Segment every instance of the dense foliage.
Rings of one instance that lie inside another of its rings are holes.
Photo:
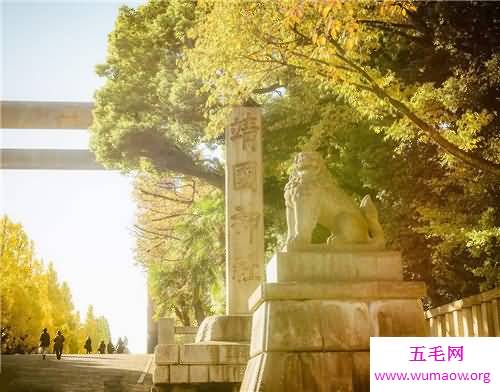
[[[196,178],[221,188],[220,165],[209,150],[223,145],[223,129],[230,107],[252,98],[261,105],[265,123],[265,201],[266,247],[269,255],[278,247],[284,227],[282,191],[293,154],[306,148],[321,151],[332,173],[346,189],[356,195],[371,194],[377,201],[390,246],[403,251],[406,278],[426,280],[434,306],[500,284],[500,37],[500,4],[495,2],[331,1],[188,1],[152,1],[136,10],[124,7],[110,38],[107,61],[97,71],[108,80],[98,93],[93,142],[97,152],[108,164],[169,177]],[[173,269],[168,259],[179,259],[189,266],[192,258],[170,247],[162,251],[162,269]],[[212,253],[221,251],[198,234],[192,243],[209,261]],[[178,151],[186,153],[199,172],[179,168]],[[220,219],[220,211],[203,209],[204,219]],[[168,235],[175,235],[185,229],[174,224]],[[191,269],[187,267],[178,279],[187,280]],[[176,210],[170,205],[161,213],[168,214]],[[157,138],[153,147],[149,142],[152,132]]]
[[[56,272],[50,262],[46,267],[43,262],[35,256],[34,246],[20,224],[13,223],[6,215],[0,219],[0,288],[2,331],[2,353],[23,352],[30,352],[39,347],[39,338],[43,328],[47,328],[53,339],[57,330],[61,330],[65,338],[65,352],[74,353],[83,352],[84,342],[87,336],[105,339],[109,339],[110,333],[107,320],[103,317],[96,318],[90,305],[85,322],[81,324],[79,315],[74,309],[70,290],[66,282],[59,282]]]
[[[223,200],[221,193],[203,184],[200,180],[190,178],[163,176],[159,177],[139,176],[135,184],[135,194],[139,210],[138,221],[135,227],[137,238],[136,256],[138,261],[147,268],[150,286],[150,292],[156,305],[156,313],[163,316],[176,316],[183,325],[188,326],[199,323],[207,316],[223,309],[224,224]]]
[[[190,28],[194,15],[195,3],[190,1],[175,4],[163,1],[153,1],[137,11],[126,7],[122,8],[116,22],[115,29],[109,36],[107,63],[97,66],[97,74],[108,81],[96,94],[96,108],[94,112],[93,136],[92,145],[98,159],[110,166],[126,170],[141,168],[146,170],[163,172],[168,169],[186,175],[198,177],[217,187],[223,187],[223,178],[220,165],[216,160],[207,162],[199,148],[202,141],[207,149],[212,146],[213,141],[204,139],[205,120],[203,116],[204,96],[197,96],[201,83],[187,74],[181,76],[183,51],[191,44],[185,33]]]
[[[97,353],[98,346],[101,341],[104,341],[106,344],[111,341],[111,334],[109,325],[107,319],[103,316],[96,316],[92,305],[89,305],[86,314],[84,322],[80,326],[79,335],[80,345],[81,347],[79,352],[83,352],[83,347],[87,337],[91,337],[92,347],[92,351]]]

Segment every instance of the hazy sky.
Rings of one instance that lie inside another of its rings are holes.
[[[131,179],[116,172],[94,171],[38,171],[0,170],[1,211],[17,222],[22,223],[30,238],[34,240],[38,255],[46,261],[53,261],[60,278],[68,282],[72,290],[74,303],[84,318],[88,304],[94,305],[95,313],[104,315],[109,320],[114,340],[125,334],[134,353],[144,351],[146,340],[146,290],[144,274],[134,263],[133,252],[134,241],[130,231],[134,221],[135,208],[131,195]],[[6,100],[64,101],[90,101],[100,82],[94,73],[94,65],[105,60],[107,34],[112,30],[119,6],[124,3],[134,6],[142,2],[134,1],[7,1],[0,1],[2,14],[2,64],[1,99]],[[87,131],[2,130],[0,135],[3,148],[85,148],[88,143]]]

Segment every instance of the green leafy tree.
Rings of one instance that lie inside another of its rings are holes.
[[[114,167],[151,173],[154,178],[196,178],[222,189],[223,176],[219,161],[206,159],[207,151],[223,144],[223,129],[231,106],[251,98],[261,103],[265,124],[265,198],[266,248],[268,255],[275,250],[284,229],[282,192],[293,154],[303,149],[318,149],[341,184],[355,195],[370,193],[377,199],[390,245],[403,251],[406,277],[427,281],[434,305],[498,285],[500,277],[499,250],[499,179],[500,149],[498,107],[500,20],[500,6],[493,2],[466,3],[462,2],[290,1],[221,2],[210,0],[195,2],[175,1],[153,1],[135,10],[123,8],[110,39],[107,62],[97,69],[107,82],[97,94],[92,147],[101,160]],[[193,292],[185,283],[193,258],[207,259],[218,245],[207,243],[198,255],[180,252],[175,244],[185,244],[183,222],[188,222],[196,203],[190,202],[185,216],[174,217],[178,207],[160,205],[156,216],[145,212],[139,220],[140,236],[150,235],[143,248],[138,239],[139,260],[157,277],[152,279],[161,298],[184,298],[180,319],[191,323]],[[200,209],[208,220],[213,210]],[[173,302],[164,308],[175,309]],[[152,184],[147,192],[158,189]]]
[[[187,326],[200,323],[208,315],[212,314],[223,307],[222,295],[224,255],[224,225],[223,200],[220,192],[211,189],[198,180],[191,178],[162,176],[154,177],[145,175],[138,177],[135,186],[139,210],[136,228],[137,240],[136,252],[138,261],[147,268],[152,295],[156,306],[156,314],[162,316],[175,316],[182,324]]]
[[[297,1],[284,2],[253,2],[237,1],[227,4],[215,1],[204,1],[204,8],[193,30],[196,46],[187,54],[198,77],[207,81],[213,101],[223,99],[229,102],[239,102],[258,88],[274,82],[285,87],[291,74],[316,83],[324,89],[337,93],[357,109],[360,115],[373,120],[384,118],[388,122],[378,125],[378,129],[401,143],[410,140],[434,143],[445,156],[499,177],[500,166],[494,153],[498,151],[496,145],[480,144],[479,132],[496,118],[495,113],[487,108],[456,107],[460,97],[459,84],[466,83],[462,75],[453,75],[454,67],[447,63],[449,77],[438,86],[414,79],[411,83],[398,75],[398,69],[420,72],[411,61],[402,64],[402,58],[415,48],[414,42],[421,40],[423,34],[432,39],[440,32],[433,29],[446,14],[426,3],[422,7],[425,11],[418,14],[418,3],[365,1],[361,2],[315,1]],[[490,48],[482,66],[484,81],[489,85],[495,84],[498,71],[496,64],[498,53]],[[485,23],[495,27],[495,14],[499,7],[493,6],[484,12]],[[427,13],[437,13],[438,20],[421,26],[414,24],[412,18],[417,18],[424,23],[429,21]],[[441,42],[432,41],[425,47],[416,48],[440,51]],[[459,21],[464,14],[454,15],[453,21]],[[499,34],[496,30],[491,29],[487,32]],[[457,30],[464,26],[456,23]]]
[[[274,84],[283,88],[259,102],[265,107],[275,105],[277,101],[291,99],[301,84],[312,90],[301,105],[290,108],[295,117],[309,117],[302,108],[314,108],[317,104],[336,121],[302,121],[302,126],[313,128],[302,132],[316,142],[314,147],[328,151],[328,135],[343,128],[353,130],[343,105],[348,105],[360,122],[392,144],[392,154],[377,153],[383,159],[395,155],[397,171],[375,158],[356,155],[363,142],[358,139],[343,156],[327,155],[331,168],[340,166],[334,159],[371,159],[381,173],[372,173],[366,184],[378,186],[379,199],[391,200],[404,214],[389,214],[402,229],[389,239],[404,250],[409,277],[429,279],[435,304],[498,285],[500,277],[498,254],[500,141],[498,137],[498,66],[500,34],[496,21],[500,14],[498,3],[393,2],[329,2],[301,1],[275,2],[233,2],[226,4],[214,1],[206,1],[191,34],[197,45],[187,52],[191,71],[205,81],[214,105],[208,128],[214,132],[221,127],[228,110],[221,102],[242,102],[257,89]],[[273,147],[275,152],[284,146],[279,144]],[[424,249],[415,250],[415,244]]]
[[[206,121],[203,115],[204,97],[197,94],[202,83],[186,74],[180,76],[182,69],[181,61],[185,49],[193,43],[185,34],[192,25],[196,3],[189,1],[164,1],[156,0],[136,9],[122,6],[113,31],[109,37],[107,61],[97,67],[97,74],[106,79],[105,85],[97,92],[92,129],[92,147],[98,159],[109,166],[127,170],[137,169],[161,172],[170,171],[200,178],[219,188],[223,187],[223,175],[219,161],[204,158],[203,151],[211,148],[215,140],[206,139],[204,132]]]

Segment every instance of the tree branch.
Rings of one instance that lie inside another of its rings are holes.
[[[175,203],[179,203],[183,204],[190,205],[193,203],[193,199],[189,200],[185,199],[175,199],[167,196],[152,192],[142,188],[138,188],[139,192],[141,193],[152,197],[159,198],[170,201]]]
[[[500,178],[500,164],[489,161],[475,154],[464,151],[446,139],[437,129],[420,118],[409,108],[402,102],[390,96],[385,90],[378,86],[374,79],[360,66],[351,60],[348,59],[342,47],[330,37],[327,37],[329,41],[337,50],[336,56],[341,59],[358,72],[369,84],[370,88],[362,87],[376,95],[381,99],[386,101],[395,109],[406,117],[419,128],[444,150],[451,155],[457,158],[468,165],[484,171],[494,175]]]
[[[399,23],[395,23],[378,20],[364,19],[358,19],[357,22],[364,24],[372,25],[377,26],[383,26],[395,28],[400,29],[413,30],[418,31],[416,27],[412,25],[408,24]]]
[[[441,135],[440,131],[420,118],[413,112],[402,102],[395,99],[390,96],[382,89],[377,87],[374,91],[381,99],[385,99],[397,110],[404,115],[426,134],[444,150],[453,156],[473,167],[477,168],[494,175],[500,178],[500,165],[485,159],[475,154],[467,152],[461,149]]]
[[[257,94],[264,94],[272,92],[280,88],[285,87],[286,86],[280,83],[276,83],[274,84],[266,87],[255,89],[252,92],[252,93]]]
[[[148,159],[155,167],[159,172],[169,171],[199,178],[211,185],[222,190],[224,189],[224,175],[215,171],[211,171],[201,165],[191,156],[180,149],[176,144],[171,142],[161,131],[154,129],[145,129],[136,132],[132,132],[122,141],[127,146],[120,146],[119,150],[124,151],[136,157],[140,157]]]
[[[136,225],[133,227],[143,233],[150,234],[156,237],[157,238],[165,238],[180,241],[183,239],[176,237],[165,233],[172,230],[173,229],[159,230],[163,232],[160,232],[154,231],[151,229],[147,229],[136,224]]]

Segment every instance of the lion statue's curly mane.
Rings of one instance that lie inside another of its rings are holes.
[[[296,156],[292,172],[285,188],[285,199],[288,229],[286,244],[286,251],[301,250],[315,248],[311,243],[312,232],[318,223],[330,230],[331,234],[327,241],[327,246],[333,249],[364,250],[379,250],[385,247],[384,233],[378,219],[378,213],[369,195],[365,195],[359,207],[348,194],[341,189],[326,167],[325,163],[317,152],[302,152]]]

